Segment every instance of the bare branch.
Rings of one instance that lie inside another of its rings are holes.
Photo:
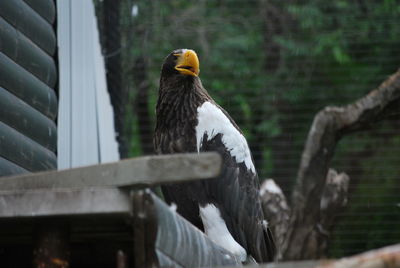
[[[315,117],[308,135],[307,141],[303,152],[300,166],[297,178],[297,186],[295,187],[292,199],[293,208],[290,220],[290,225],[282,247],[283,259],[288,260],[309,259],[318,258],[318,247],[314,247],[315,232],[319,230],[317,224],[321,222],[321,209],[320,211],[321,198],[325,188],[327,172],[330,162],[334,153],[335,147],[340,138],[347,134],[356,131],[368,129],[375,125],[379,121],[400,114],[400,69],[398,71],[381,84],[379,88],[370,92],[369,94],[354,103],[344,107],[328,107],[319,112]]]
[[[390,246],[375,250],[370,251],[362,254],[337,260],[304,261],[286,262],[263,264],[255,266],[250,266],[247,268],[294,268],[292,267],[301,268],[395,268],[399,267],[400,263],[400,244]]]
[[[358,255],[348,258],[344,258],[340,260],[330,263],[320,265],[315,268],[394,268],[399,267],[400,263],[400,244],[390,246],[376,250],[374,250]]]
[[[277,258],[279,258],[281,254],[280,249],[284,241],[285,234],[288,228],[290,216],[290,209],[287,203],[286,197],[279,186],[275,183],[273,179],[265,180],[260,189],[260,195],[264,214],[268,221],[269,226],[274,236],[277,247]]]
[[[313,249],[317,256],[323,256],[326,251],[328,243],[329,235],[332,229],[335,217],[338,211],[346,205],[349,181],[348,175],[344,173],[338,174],[334,169],[329,169],[328,175],[326,179],[326,184],[322,196],[320,206],[321,214],[321,218],[319,222],[314,223],[315,229],[309,241],[308,247]],[[265,180],[260,189],[260,193],[263,210],[274,236],[277,247],[277,254],[276,259],[282,259],[282,253],[281,249],[284,243],[286,233],[289,228],[291,210],[287,202],[286,198],[281,189],[272,179]]]

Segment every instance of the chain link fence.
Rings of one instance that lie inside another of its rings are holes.
[[[121,155],[125,157],[152,153],[152,137],[160,67],[165,56],[175,48],[194,48],[199,54],[201,66],[201,78],[205,87],[218,103],[226,109],[242,129],[250,144],[260,178],[273,177],[289,196],[296,177],[300,158],[309,128],[315,114],[326,106],[331,105],[343,106],[360,98],[376,87],[388,76],[399,68],[400,32],[398,21],[400,10],[399,1],[338,1],[328,2],[320,0],[307,1],[245,0],[194,1],[172,0],[167,1],[129,0],[95,0],[102,37],[103,52],[106,60],[108,86],[115,112],[115,119]],[[370,129],[345,138],[337,148],[332,165],[336,170],[346,172],[351,177],[348,205],[337,217],[328,252],[328,257],[341,257],[400,241],[400,125],[400,115],[392,115],[392,119],[376,125]]]

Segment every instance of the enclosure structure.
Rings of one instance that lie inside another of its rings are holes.
[[[297,180],[303,150],[315,115],[327,106],[344,107],[367,95],[398,70],[400,64],[395,56],[399,54],[400,44],[400,29],[397,22],[399,15],[398,1],[299,1],[257,0],[201,1],[197,5],[189,1],[104,0],[95,1],[100,21],[99,25],[111,24],[119,29],[113,32],[104,27],[101,31],[106,55],[110,58],[118,54],[122,68],[122,91],[120,100],[127,105],[123,116],[127,119],[124,130],[125,140],[130,141],[126,149],[131,156],[149,154],[154,118],[153,112],[157,93],[161,61],[174,48],[192,48],[197,52],[200,62],[200,77],[204,86],[210,94],[232,117],[244,132],[252,151],[257,171],[262,179],[273,178],[289,200]],[[347,205],[339,209],[333,219],[334,227],[328,235],[329,242],[323,256],[332,257],[341,257],[400,242],[399,194],[400,163],[399,116],[395,111],[390,119],[372,123],[369,128],[346,136],[337,143],[330,166],[340,173],[345,172],[349,177]],[[110,43],[119,49],[106,50]]]
[[[57,132],[56,119],[58,111],[57,90],[58,73],[57,68],[57,41],[55,29],[56,12],[54,4],[46,5],[34,5],[34,1],[1,1],[0,6],[0,93],[0,137],[1,141],[0,152],[0,175],[7,175],[32,171],[48,170],[57,168]]]
[[[0,6],[0,175],[8,175],[55,169],[74,167],[119,160],[114,134],[114,123],[105,83],[102,52],[108,64],[109,83],[115,73],[122,70],[121,92],[115,91],[111,94],[117,120],[117,129],[122,137],[123,152],[135,155],[151,152],[152,108],[160,61],[171,49],[179,47],[195,47],[202,60],[202,78],[207,89],[228,110],[245,131],[253,151],[260,174],[274,177],[287,195],[291,190],[306,135],[314,114],[328,104],[350,102],[370,91],[398,68],[395,56],[399,48],[394,19],[399,15],[391,0],[384,3],[331,4],[327,7],[313,0],[312,6],[302,3],[284,5],[270,1],[203,2],[192,7],[184,1],[95,1],[103,31],[104,51],[97,41],[96,19],[91,1],[1,0]],[[174,262],[165,256],[178,249],[173,243],[166,245],[155,239],[155,233],[165,235],[165,226],[184,226],[175,232],[186,230],[194,241],[204,241],[201,248],[193,249],[198,259],[189,258],[180,261],[183,266],[211,263],[228,264],[232,260],[222,258],[220,248],[201,255],[202,249],[216,247],[183,221],[153,195],[147,192],[136,195],[124,186],[142,187],[147,182],[107,185],[100,189],[89,188],[97,183],[80,184],[80,178],[72,170],[63,182],[68,189],[53,189],[55,181],[46,185],[47,176],[59,177],[65,172],[7,178],[0,188],[2,192],[0,255],[1,266],[29,265],[38,252],[33,251],[45,231],[58,233],[64,242],[70,240],[70,251],[64,248],[65,257],[86,267],[97,261],[107,266],[128,262],[139,267],[161,261],[165,264]],[[380,125],[372,125],[372,130],[342,141],[332,162],[334,167],[350,175],[348,206],[339,211],[326,255],[332,257],[343,256],[399,241],[398,200],[398,114],[393,114],[391,119]],[[112,169],[112,165],[92,167],[107,173]],[[369,15],[368,20],[350,20],[349,11],[353,17]],[[142,218],[143,210],[153,212]],[[26,183],[27,178],[35,179],[35,183]],[[109,87],[116,89],[115,79]],[[74,190],[78,185],[86,187]],[[88,202],[91,206],[81,208]]]
[[[237,264],[236,258],[206,238],[204,234],[185,221],[148,190],[141,193],[142,189],[176,181],[211,178],[219,173],[221,159],[216,154],[151,157],[120,161],[115,136],[112,108],[108,97],[103,59],[100,47],[93,3],[89,1],[7,1],[0,2],[0,105],[0,204],[0,267],[89,267],[128,266],[132,267],[167,266],[173,263],[183,267]],[[180,247],[188,252],[181,256]]]

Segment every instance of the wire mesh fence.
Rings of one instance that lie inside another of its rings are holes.
[[[249,142],[260,178],[273,177],[289,196],[295,180],[304,143],[314,115],[325,106],[332,105],[342,106],[357,100],[379,85],[385,78],[399,68],[400,30],[398,19],[400,12],[400,2],[395,0],[379,1],[313,1],[239,0],[199,1],[95,0],[102,37],[103,51],[107,62],[108,84],[115,111],[116,123],[122,155],[126,157],[152,153],[152,137],[160,67],[165,56],[175,48],[195,48],[200,58],[201,79],[205,87],[218,103],[227,110],[241,128]],[[368,129],[345,138],[339,143],[331,166],[337,170],[346,172],[350,177],[350,188],[347,206],[336,218],[334,231],[331,235],[328,257],[341,257],[400,241],[400,129],[400,114],[393,114],[389,120],[372,126]]]

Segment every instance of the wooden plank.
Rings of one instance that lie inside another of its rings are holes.
[[[319,260],[297,261],[274,263],[263,264],[252,266],[247,266],[250,268],[395,268],[399,267],[400,261],[400,244],[396,244],[378,249],[372,250],[353,256],[343,258],[336,260]]]
[[[315,268],[396,268],[400,267],[400,244],[392,245],[378,249],[371,250],[354,256],[348,257],[343,258],[338,260],[320,264]]]
[[[3,176],[9,176],[17,174],[22,174],[27,173],[29,172],[25,169],[1,157],[0,158],[0,177]]]
[[[78,168],[59,171],[46,172],[1,178],[0,183],[0,190],[14,191],[23,189],[30,190],[36,189],[75,188],[79,188],[95,186],[99,186],[103,187],[108,186],[134,186],[139,187],[154,186],[167,183],[180,182],[197,179],[205,179],[214,177],[219,174],[221,166],[221,157],[216,153],[203,153],[199,154],[180,154],[142,157],[124,160],[117,162]]]
[[[70,267],[70,260],[71,252],[69,238],[69,223],[59,219],[54,219],[50,220],[46,219],[39,222],[36,227],[34,232],[33,259],[33,268],[55,268]]]
[[[22,134],[32,139],[51,151],[56,152],[57,138],[57,128],[54,122],[9,92],[0,86],[0,121],[10,126]]]
[[[134,263],[133,267],[160,267],[155,253],[154,242],[156,240],[157,230],[157,225],[155,213],[154,203],[152,202],[152,198],[148,191],[140,191],[131,193],[133,210],[132,209],[133,218],[132,216],[133,237],[134,245],[133,249]]]
[[[54,90],[38,79],[33,75],[17,64],[0,51],[0,86],[1,86],[15,95],[51,119],[55,119],[57,114],[57,98]]]
[[[56,39],[54,31],[51,25],[31,8],[28,4],[21,0],[0,0],[0,16],[2,17],[17,29],[23,33],[36,44],[45,51],[51,56],[53,56],[55,52],[56,46]]]
[[[1,156],[30,171],[39,171],[55,169],[57,163],[56,156],[52,151],[48,150],[32,140],[18,132],[12,128],[5,124],[0,121],[0,156]]]
[[[57,72],[56,65],[52,57],[51,57],[38,47],[30,40],[28,38],[13,27],[6,21],[0,17],[0,50],[11,59],[33,74],[39,79],[50,87],[54,87],[57,80]]]
[[[31,218],[55,216],[104,215],[112,216],[113,215],[128,215],[131,211],[131,204],[129,196],[125,191],[115,188],[105,187],[102,188],[66,189],[53,189],[22,191],[24,190],[10,191],[0,191],[0,219]]]
[[[51,24],[53,24],[55,20],[55,4],[53,0],[23,0],[33,9],[41,16],[45,19]]]
[[[250,265],[246,266],[246,268],[315,268],[322,263],[328,262],[329,261],[313,260],[308,260],[304,261],[297,261],[283,262],[262,264]],[[232,268],[236,266],[227,266],[229,267],[223,266],[221,266],[217,268]]]

